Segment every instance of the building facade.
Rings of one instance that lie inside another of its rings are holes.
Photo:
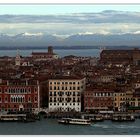
[[[57,77],[50,79],[49,80],[49,111],[52,112],[58,111],[63,112],[75,111],[80,112],[81,110],[81,95],[83,92],[85,88],[85,78],[81,78],[72,76],[60,76],[62,77]]]
[[[91,87],[90,87],[86,89],[84,95],[84,110],[87,112],[91,112],[106,111],[113,110],[113,99],[114,101],[113,97],[114,91],[110,89],[95,89]]]
[[[40,100],[39,102],[40,97],[39,92],[39,86],[38,81],[34,80],[27,80],[13,79],[11,80],[7,80],[3,81],[0,85],[0,111],[13,111],[11,112],[23,111],[28,112],[33,111],[37,109],[39,109],[40,105]]]
[[[47,60],[58,59],[59,57],[57,53],[56,55],[53,51],[53,47],[49,46],[48,48],[48,52],[32,52],[32,54],[31,54],[33,59],[37,61],[43,61]]]

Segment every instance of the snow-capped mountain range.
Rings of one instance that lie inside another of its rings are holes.
[[[140,31],[138,31],[131,33],[113,34],[105,32],[103,33],[95,33],[89,32],[81,33],[70,35],[59,35],[53,34],[53,35],[41,33],[42,32],[36,33],[27,33],[29,32],[22,33],[15,35],[10,35],[1,33],[0,36],[0,46],[41,46],[46,46],[50,45],[59,46],[94,46],[98,45],[107,46],[119,46],[123,45],[128,46],[139,46],[140,44]]]

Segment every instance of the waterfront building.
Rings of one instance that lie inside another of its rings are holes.
[[[87,87],[84,93],[84,110],[87,112],[93,112],[104,111],[108,111],[113,110],[113,100],[114,100],[113,98],[114,90],[110,88],[103,88]]]
[[[118,90],[120,91],[115,91],[114,96],[114,110],[117,111],[123,112],[126,111],[126,91],[124,90]]]
[[[52,112],[64,112],[75,111],[80,112],[81,110],[81,100],[82,94],[85,88],[85,78],[74,76],[68,75],[66,76],[56,76],[50,79],[49,80],[49,111]]]
[[[50,60],[54,59],[58,59],[59,57],[57,53],[56,55],[53,51],[53,47],[51,46],[48,47],[48,52],[32,52],[32,55],[31,53],[33,60],[40,61]]]
[[[10,111],[14,112],[21,111],[29,112],[30,111],[34,111],[35,109],[39,109],[40,105],[39,85],[37,80],[27,79],[11,79],[7,80],[3,80],[0,85],[0,111]]]
[[[138,65],[140,64],[140,50],[136,48],[132,50],[103,50],[100,54],[100,63],[106,65],[117,65],[115,66],[120,65],[127,65],[131,64]]]

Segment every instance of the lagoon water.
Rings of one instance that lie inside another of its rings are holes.
[[[29,123],[9,122],[1,122],[0,125],[0,135],[140,135],[140,119],[139,119],[134,122],[114,122],[110,121],[98,122],[92,124],[88,126],[74,125],[70,125],[58,124],[57,119],[41,119],[43,120]]]
[[[87,56],[98,57],[100,52],[100,50],[98,49],[65,49],[67,50],[63,49],[58,49],[54,50],[54,53],[56,53],[61,57],[63,57],[69,55],[83,56]],[[30,56],[32,52],[46,52],[49,50],[45,49],[37,49],[35,50],[19,50],[20,55],[25,56]],[[16,56],[17,52],[17,50],[0,50],[0,56]]]

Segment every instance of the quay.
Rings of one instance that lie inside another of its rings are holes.
[[[58,118],[81,118],[81,113],[79,112],[64,112],[66,113],[62,112],[56,112],[58,113],[54,112],[50,112],[48,113],[43,117],[46,118],[55,118],[53,119]]]
[[[118,112],[107,114],[96,113],[92,114],[86,113],[76,113],[64,112],[66,113],[59,112],[55,113],[57,112],[49,112],[51,113],[47,113],[44,117],[45,118],[57,119],[62,118],[72,118],[85,119],[89,119],[90,121],[97,122],[101,122],[105,120],[118,121],[136,121],[134,120],[139,118],[138,116],[140,115],[132,113],[121,112],[123,113]]]

